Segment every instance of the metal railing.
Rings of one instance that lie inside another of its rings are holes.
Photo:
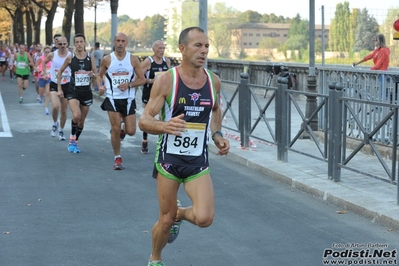
[[[398,119],[399,107],[396,103],[397,97],[397,83],[394,73],[367,73],[363,71],[352,71],[332,69],[320,69],[319,76],[322,85],[318,93],[314,93],[290,89],[288,79],[283,71],[277,79],[277,87],[255,84],[250,84],[248,73],[241,73],[239,82],[222,80],[221,98],[224,109],[222,117],[226,120],[232,119],[234,123],[225,123],[222,127],[235,132],[239,135],[241,146],[246,147],[251,147],[251,139],[257,139],[277,146],[277,159],[284,162],[288,162],[288,152],[294,152],[325,162],[328,170],[328,178],[337,182],[341,180],[341,169],[346,169],[370,177],[378,179],[397,186],[397,204],[399,204],[399,188],[397,180],[397,163]],[[367,147],[384,170],[385,174],[362,171],[361,167],[352,167],[347,164]],[[314,150],[295,149],[294,144],[304,139],[310,139],[316,145]],[[309,98],[317,98],[317,103],[312,110],[308,109],[307,102]]]

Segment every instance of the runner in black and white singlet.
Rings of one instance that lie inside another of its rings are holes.
[[[158,202],[159,200],[160,215],[152,230],[152,250],[148,265],[165,265],[162,261],[162,251],[166,244],[174,242],[179,233],[181,224],[184,220],[203,228],[211,225],[214,217],[214,195],[212,182],[209,171],[208,154],[208,140],[210,135],[218,150],[218,155],[228,155],[230,145],[221,132],[222,113],[219,103],[219,95],[221,84],[220,79],[213,73],[204,68],[209,48],[209,40],[204,31],[198,27],[190,27],[181,32],[179,38],[179,49],[182,55],[182,61],[180,65],[159,76],[153,85],[149,100],[139,120],[140,129],[151,134],[160,135],[155,158]],[[181,183],[184,183],[184,188],[193,205],[183,208],[177,198],[177,194]],[[159,112],[161,112],[161,119],[155,119]]]
[[[68,147],[68,151],[72,153],[81,153],[78,143],[79,137],[83,130],[85,120],[89,111],[89,107],[93,102],[93,96],[91,88],[91,79],[97,71],[95,63],[94,56],[85,52],[86,40],[83,34],[78,33],[73,38],[75,49],[75,53],[70,54],[66,59],[57,76],[58,94],[60,98],[67,98],[73,116],[71,120],[71,132]],[[66,96],[64,94],[61,83],[63,72],[69,66],[71,73],[68,90]]]
[[[122,158],[120,154],[121,141],[120,137],[121,127],[121,118],[123,119],[124,129],[125,133],[131,136],[135,134],[136,130],[136,115],[135,91],[134,87],[141,86],[146,82],[138,58],[125,50],[128,43],[127,35],[123,33],[117,33],[114,39],[114,43],[115,51],[104,57],[101,61],[99,74],[96,79],[100,94],[106,93],[106,97],[101,106],[103,110],[108,112],[111,128],[111,143],[113,148],[115,161],[114,170],[122,170]],[[103,80],[105,84],[103,85]]]
[[[149,99],[152,86],[155,80],[158,76],[166,71],[171,67],[171,63],[170,59],[164,56],[165,49],[165,45],[162,40],[158,40],[153,43],[152,47],[154,54],[146,58],[141,64],[144,74],[146,78],[146,84],[144,84],[142,92],[142,99],[144,108]],[[143,132],[143,136],[141,152],[144,154],[148,154],[148,134],[145,132]]]
[[[179,75],[177,68],[172,68],[170,72],[172,76],[172,82],[173,86],[171,91],[162,110],[162,117],[166,122],[168,118],[184,114],[184,119],[186,122],[186,128],[184,133],[180,136],[171,135],[166,133],[160,136],[157,147],[155,160],[157,170],[177,181],[188,182],[191,178],[196,178],[199,173],[203,174],[209,172],[208,152],[207,148],[208,142],[208,133],[212,110],[217,97],[212,81],[214,75],[209,71],[204,71],[209,76],[203,87],[199,89],[191,89],[185,85]],[[189,165],[192,170],[181,173],[178,171],[168,172],[174,169],[173,165],[180,166],[184,166]]]
[[[55,137],[58,131],[59,136],[59,140],[65,140],[63,129],[65,125],[67,118],[67,112],[68,102],[65,97],[59,98],[58,93],[57,76],[60,69],[63,65],[65,60],[71,53],[67,50],[68,44],[67,40],[64,36],[60,36],[57,43],[58,49],[50,53],[43,62],[42,65],[43,73],[46,74],[47,72],[47,62],[52,61],[51,65],[50,78],[51,79],[50,86],[50,96],[52,104],[52,112],[53,124],[51,134],[52,137]],[[68,66],[62,73],[61,85],[64,95],[66,95],[68,90],[70,78],[70,69]],[[58,123],[58,114],[60,111],[60,123]]]

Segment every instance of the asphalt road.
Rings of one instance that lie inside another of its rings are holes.
[[[67,150],[67,142],[50,137],[52,121],[50,116],[44,115],[44,106],[37,103],[33,85],[25,92],[24,104],[19,104],[16,86],[7,80],[0,83],[1,100],[0,105],[1,132],[7,130],[7,121],[11,130],[12,137],[0,137],[0,266],[29,266],[88,265],[105,266],[146,265],[151,251],[151,229],[157,218],[158,209],[155,182],[151,177],[156,137],[150,136],[150,154],[140,154],[141,132],[132,137],[127,136],[122,145],[123,171],[112,171],[113,157],[109,133],[109,123],[106,113],[101,110],[97,101],[92,105],[79,144],[82,154],[70,154]],[[238,266],[263,265],[293,265],[304,266],[323,265],[323,253],[328,252],[335,256],[348,254],[342,260],[345,265],[364,258],[359,255],[362,250],[371,263],[358,265],[379,265],[369,255],[376,249],[386,252],[384,260],[393,260],[391,265],[396,265],[399,233],[350,212],[341,213],[339,208],[227,159],[211,154],[211,174],[214,182],[216,202],[216,216],[212,227],[201,229],[183,222],[178,240],[166,247],[163,254],[164,262],[169,266],[199,266],[234,265]],[[191,204],[182,187],[179,198],[184,206]],[[71,112],[64,132],[69,136]],[[6,114],[2,111],[1,104],[5,106]],[[352,252],[342,253],[346,248]]]

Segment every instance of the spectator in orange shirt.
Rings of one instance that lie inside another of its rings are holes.
[[[369,69],[372,70],[388,70],[389,63],[390,59],[390,50],[387,46],[385,40],[385,38],[383,34],[378,34],[372,38],[375,45],[375,50],[358,62],[353,64],[355,66],[368,60],[373,59],[374,66]]]

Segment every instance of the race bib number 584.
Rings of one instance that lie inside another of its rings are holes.
[[[167,153],[172,154],[195,156],[201,155],[203,151],[203,147],[205,136],[206,128],[206,124],[202,123],[186,123],[186,128],[185,132],[183,132],[181,136],[168,135],[167,148]]]

